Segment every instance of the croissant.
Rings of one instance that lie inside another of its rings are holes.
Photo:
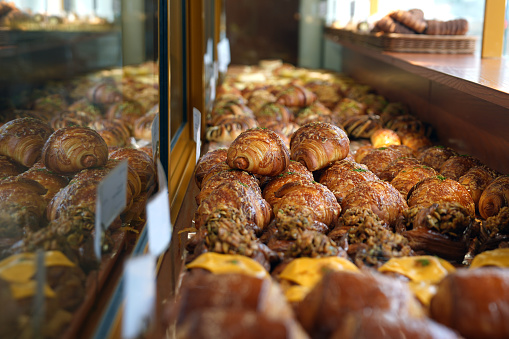
[[[277,96],[276,102],[280,103],[288,107],[306,107],[310,105],[317,100],[317,96],[312,92],[304,87],[299,85],[291,85],[280,92]]]
[[[366,110],[368,114],[377,114],[381,113],[387,104],[387,100],[382,95],[378,95],[373,93],[368,93],[359,97],[357,100],[362,103],[366,105],[367,109]]]
[[[374,148],[386,147],[392,145],[401,145],[401,140],[397,133],[390,129],[385,128],[381,128],[373,132],[370,138],[371,143]]]
[[[40,112],[48,117],[50,117],[56,113],[67,109],[67,103],[65,98],[62,94],[56,93],[45,96],[36,99],[32,107],[32,110]]]
[[[436,294],[431,301],[430,310],[431,318],[457,331],[466,338],[509,338],[509,327],[507,321],[509,314],[509,293],[508,289],[509,273],[507,269],[490,268],[472,269],[474,270],[461,269],[446,276],[440,283]]]
[[[8,112],[7,117],[4,117],[4,121],[7,122],[15,119],[26,118],[32,118],[40,120],[45,123],[49,125],[51,119],[53,115],[50,113],[39,111],[26,110],[22,110],[16,109],[10,115]]]
[[[409,115],[409,111],[408,106],[400,102],[390,102],[385,106],[383,110],[380,114],[381,119],[384,125],[385,125],[390,121],[399,116],[405,115]]]
[[[227,156],[227,162],[230,167],[244,170],[250,173],[262,175],[273,176],[280,174],[287,169],[290,159],[290,154],[288,149],[278,134],[268,129],[256,128],[241,133],[232,143],[228,149]]]
[[[427,148],[431,146],[432,144],[431,140],[425,135],[421,133],[411,132],[402,132],[404,133],[400,133],[401,143],[402,144],[411,148],[412,150],[417,151],[421,149]]]
[[[48,204],[57,193],[69,183],[69,179],[63,176],[54,173],[45,168],[41,161],[27,171],[19,175],[18,177],[33,180],[37,182],[43,186],[47,191],[43,196],[46,200]]]
[[[153,114],[146,114],[143,116],[135,120],[134,125],[134,129],[133,133],[135,138],[143,140],[152,141],[152,124],[156,115],[155,113]]]
[[[408,167],[399,172],[390,183],[401,193],[403,197],[406,197],[411,188],[420,181],[426,178],[436,176],[437,172],[433,168],[426,166],[421,165],[421,166]]]
[[[475,205],[473,200],[468,191],[460,184],[457,181],[440,176],[430,177],[422,180],[413,186],[409,192],[407,198],[408,206],[410,207],[417,206],[426,207],[434,203],[456,202],[465,208],[468,212],[470,216],[475,217]]]
[[[258,124],[255,119],[246,116],[244,117],[231,117],[227,120],[222,121],[221,125],[217,126],[208,127],[206,133],[206,140],[213,142],[224,142],[229,143],[236,139],[242,132],[258,127]]]
[[[204,183],[210,178],[216,174],[220,172],[225,171],[234,170],[227,164],[225,160],[212,165],[209,170],[205,173],[201,182],[202,187]]]
[[[395,119],[390,120],[386,123],[386,127],[393,130],[399,134],[408,133],[410,132],[415,133],[419,133],[425,135],[429,133],[428,129],[421,120],[417,119],[414,115],[402,115],[394,118]]]
[[[336,329],[343,326],[343,322],[348,314],[370,314],[374,312],[382,312],[386,314],[416,318],[422,316],[422,311],[413,296],[407,285],[402,281],[379,274],[363,273],[344,271],[334,271],[326,275],[322,279],[312,290],[297,307],[296,313],[297,317],[308,334],[314,338],[329,338]]]
[[[372,114],[368,114],[366,115],[354,116],[347,118],[343,121],[343,125],[348,135],[352,138],[367,138],[369,139],[374,132],[382,128],[382,124],[379,116]]]
[[[213,166],[221,162],[226,162],[227,150],[226,148],[221,148],[211,151],[207,152],[207,153],[200,157],[196,165],[195,170],[195,181],[199,189],[201,189],[202,182],[205,176]]]
[[[8,156],[22,165],[28,167],[32,166],[41,156],[41,151],[46,141],[53,132],[50,126],[37,119],[31,118],[21,118],[10,121],[0,127],[0,154]]]
[[[198,207],[195,214],[195,223],[197,229],[201,229],[209,215],[215,211],[218,206],[225,205],[232,208],[236,208],[243,213],[247,220],[255,224],[259,230],[263,230],[270,222],[272,215],[272,210],[270,206],[258,193],[250,188],[245,186],[240,181],[229,181],[221,184],[212,191],[201,203]]]
[[[338,118],[340,122],[344,122],[346,120],[351,117],[356,116],[364,115],[366,112],[366,106],[363,104],[355,100],[347,98],[343,98],[332,110],[332,114]]]
[[[457,155],[457,152],[451,148],[440,146],[431,146],[431,147],[424,149],[419,153],[418,153],[417,157],[424,165],[429,166],[433,168],[438,171],[439,171],[443,163],[447,161],[451,157]]]
[[[106,105],[110,105],[118,102],[122,100],[122,95],[115,86],[114,84],[106,82],[99,82],[88,90],[87,94],[87,98],[89,102],[96,104]]]
[[[342,209],[346,211],[351,208],[360,207],[370,209],[381,219],[391,225],[394,225],[404,210],[408,207],[406,201],[394,187],[388,183],[380,180],[375,181],[366,181],[359,183],[351,189],[342,201]]]
[[[293,160],[290,160],[289,165],[286,171],[282,173],[277,176],[270,177],[268,176],[262,177],[260,180],[260,186],[263,188],[269,183],[272,181],[278,180],[284,176],[290,174],[299,174],[303,175],[309,179],[309,181],[313,181],[314,179],[313,177],[313,173],[308,170],[305,166],[298,162]]]
[[[217,126],[223,124],[225,120],[229,120],[233,118],[238,118],[242,117],[255,118],[253,112],[244,104],[233,101],[229,101],[221,104],[216,104],[210,115],[209,119],[207,121],[208,125]]]
[[[342,92],[340,84],[330,82],[326,81],[313,81],[305,84],[305,87],[314,93],[317,97],[317,101],[321,102],[325,106],[329,109],[333,109],[336,105],[342,98]]]
[[[340,128],[328,123],[316,122],[318,123],[309,123],[303,126],[293,134],[290,144],[291,159],[302,163],[311,171],[315,171],[323,168],[335,161],[342,160],[348,155],[350,142],[345,132]]]
[[[357,83],[353,82],[346,93],[348,98],[353,99],[358,101],[359,98],[367,94],[375,92],[374,91],[374,90],[371,86]]]
[[[280,210],[289,205],[295,206],[296,209],[302,208],[312,210],[314,214],[314,220],[329,225],[335,223],[341,212],[341,206],[338,204],[334,195],[329,189],[320,183],[303,181],[302,183],[296,182],[287,183],[274,193],[275,198],[281,198],[275,202],[273,208],[276,211]]]
[[[198,206],[203,200],[216,188],[222,183],[228,181],[237,181],[248,187],[254,191],[261,195],[261,191],[258,180],[251,174],[245,171],[239,170],[230,170],[221,171],[212,176],[210,176],[207,180],[202,182],[201,191],[195,198]]]
[[[24,171],[25,169],[24,167],[17,163],[9,157],[4,155],[0,155],[0,178],[3,178],[12,176],[16,176]]]
[[[479,201],[483,191],[498,175],[497,172],[485,166],[477,166],[471,168],[462,176],[457,181],[464,186],[473,198],[477,210],[479,210]]]
[[[289,109],[285,106],[279,103],[274,102],[270,102],[260,107],[254,114],[256,119],[260,126],[265,127],[269,124],[275,122],[289,123],[293,119],[293,115]]]
[[[486,219],[489,217],[497,215],[502,207],[509,205],[509,176],[504,175],[497,178],[493,181],[485,188],[480,197],[479,202],[479,212],[482,217]]]
[[[384,169],[391,163],[399,158],[404,157],[413,157],[413,151],[406,146],[400,145],[390,145],[392,146],[374,149],[370,152],[364,156],[360,162],[365,165],[374,173],[379,177],[380,177]]]
[[[105,165],[108,159],[108,146],[98,133],[89,128],[81,127],[67,127],[58,130],[51,135],[46,142],[42,151],[42,161],[47,169],[58,174],[65,174],[63,175],[73,174],[85,168],[96,167]]]
[[[359,183],[365,181],[370,181],[379,180],[377,176],[370,171],[365,165],[359,164],[353,161],[345,160],[340,161],[335,163],[330,167],[326,169],[320,177],[319,182],[327,187],[335,196],[340,205],[350,189],[354,187]]]
[[[439,170],[440,174],[446,177],[457,181],[460,177],[467,173],[470,168],[477,166],[483,165],[479,160],[470,156],[464,155],[459,155],[457,156],[452,156],[443,163]]]
[[[313,175],[309,176],[301,173],[287,171],[282,173],[276,177],[266,184],[263,190],[263,197],[272,207],[282,198],[277,196],[274,194],[280,190],[283,186],[289,183],[300,183],[298,184],[313,182]]]
[[[326,119],[332,120],[331,116],[332,112],[325,106],[319,101],[315,101],[315,102],[308,106],[300,110],[296,113],[295,122],[301,126],[307,123],[317,121],[323,121]]]
[[[73,180],[56,194],[47,206],[46,211],[46,216],[49,221],[57,220],[59,217],[64,216],[71,218],[76,214],[83,220],[87,220],[91,228],[93,227],[95,219],[95,214],[97,191],[98,182],[91,180]]]
[[[145,111],[141,104],[135,101],[125,101],[121,102],[117,102],[111,105],[106,112],[105,117],[110,120],[118,119],[124,122],[131,131],[135,130],[134,129],[135,123],[137,119],[141,118],[145,113]]]
[[[397,174],[403,170],[408,167],[414,167],[422,164],[418,159],[411,157],[402,157],[393,161],[380,172],[380,180],[391,182]]]
[[[126,124],[120,120],[116,119],[111,120],[107,119],[99,119],[90,123],[89,127],[95,130],[104,140],[108,146],[117,146],[121,147],[126,145],[130,136],[129,130]]]
[[[347,314],[343,320],[341,326],[337,328],[330,338],[333,339],[359,339],[382,338],[415,338],[438,339],[459,339],[458,335],[451,329],[427,318],[414,318],[406,316],[400,316],[389,314],[382,312],[367,312],[364,314]]]
[[[354,159],[357,163],[361,163],[365,156],[368,154],[373,150],[374,150],[373,146],[371,144],[367,144],[358,148],[354,153]]]
[[[156,179],[156,169],[153,161],[151,157],[146,153],[140,150],[129,148],[121,148],[110,153],[109,158],[112,159],[122,160],[126,159],[128,160],[128,164],[138,175],[141,182],[141,192],[148,192],[153,189]]]
[[[91,117],[95,117],[98,118],[101,116],[101,112],[99,108],[91,103],[85,98],[76,101],[67,107],[67,110],[72,111],[77,111],[82,112]]]

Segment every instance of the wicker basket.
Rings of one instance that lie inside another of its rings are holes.
[[[373,47],[385,51],[415,53],[429,53],[452,54],[471,54],[475,52],[477,37],[461,35],[439,35],[380,33],[359,33],[342,29],[325,28],[325,34],[338,42],[345,41],[360,45]]]

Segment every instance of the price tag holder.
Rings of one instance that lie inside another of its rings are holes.
[[[97,188],[95,225],[95,230],[94,249],[97,259],[101,259],[101,246],[105,231],[120,213],[125,209],[126,205],[127,176],[128,166],[128,160],[124,160],[107,175],[99,184]]]
[[[148,239],[148,243],[149,253],[155,256],[158,256],[165,252],[169,245],[171,240],[173,228],[170,219],[170,210],[168,194],[168,190],[164,190],[155,194],[153,198],[148,202],[146,207],[147,215]]]
[[[201,153],[201,117],[202,117],[201,113],[197,108],[193,108],[193,124],[194,130],[193,137],[196,144],[196,163],[197,163],[200,157]]]
[[[227,71],[228,65],[230,64],[231,60],[231,56],[229,39],[225,38],[224,38],[217,44],[218,54],[219,72],[224,73],[228,72]]]
[[[124,272],[124,289],[125,305],[122,324],[122,338],[128,339],[137,338],[147,330],[154,318],[155,309],[156,287],[156,269],[155,265],[156,259],[151,255],[143,255],[145,256],[134,257],[127,260]]]
[[[157,159],[159,158],[160,136],[160,130],[159,126],[160,124],[159,113],[157,113],[153,121],[151,126],[152,144],[152,149],[153,159]]]
[[[159,190],[160,192],[164,191],[168,192],[168,183],[165,171],[159,158],[158,160],[157,158],[156,163],[158,178]]]

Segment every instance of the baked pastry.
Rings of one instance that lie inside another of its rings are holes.
[[[122,147],[127,145],[129,141],[130,132],[126,124],[122,121],[118,119],[99,119],[90,123],[89,127],[95,130],[104,140],[109,147],[113,146]]]
[[[419,166],[407,167],[400,171],[394,178],[390,183],[401,193],[403,197],[406,197],[411,188],[420,181],[426,178],[436,176],[437,172],[432,168],[424,165]]]
[[[479,212],[482,217],[486,219],[493,216],[497,215],[502,208],[509,205],[509,176],[504,176],[499,177],[494,180],[485,188],[480,197],[479,202]]]
[[[375,174],[380,177],[382,173],[385,169],[391,163],[399,158],[406,157],[413,157],[413,151],[409,147],[401,145],[390,145],[392,146],[377,148],[372,150],[363,157],[360,163],[364,164]],[[357,156],[356,159],[357,162]]]
[[[240,134],[232,143],[228,149],[227,156],[227,162],[230,167],[247,171],[247,172],[260,175],[273,176],[277,175],[285,171],[289,165],[290,157],[290,152],[278,134],[270,130],[261,128],[251,129]]]
[[[48,204],[56,194],[69,183],[69,179],[61,175],[52,172],[45,168],[41,161],[31,168],[17,177],[22,178],[33,180],[37,182],[43,186],[47,191],[43,196]]]
[[[258,127],[258,123],[254,118],[246,116],[241,116],[237,117],[231,117],[222,121],[221,125],[208,127],[206,133],[206,140],[213,142],[220,142],[229,143],[236,139],[242,132]]]
[[[369,114],[377,115],[381,113],[387,104],[387,101],[385,97],[381,95],[373,93],[368,93],[359,97],[357,100],[365,105],[366,105],[366,112]]]
[[[424,165],[429,166],[433,168],[438,171],[439,171],[443,163],[447,161],[451,157],[457,155],[457,152],[451,148],[446,147],[438,145],[439,146],[433,146],[424,149],[417,153],[417,157]]]
[[[407,146],[412,149],[412,150],[417,151],[421,149],[426,148],[432,145],[432,143],[430,139],[425,135],[419,132],[401,132],[400,134],[401,144]]]
[[[93,119],[94,118],[84,112],[78,111],[65,111],[56,115],[51,119],[50,124],[52,128],[56,130],[60,128],[74,126],[88,126]]]
[[[45,143],[53,132],[52,128],[40,120],[32,118],[21,118],[10,121],[0,127],[0,154],[7,156],[24,166],[29,167],[33,165],[41,156],[41,151]]]
[[[275,122],[289,123],[293,119],[293,115],[291,111],[285,106],[279,103],[274,102],[270,102],[263,105],[258,110],[254,111],[255,118],[261,127],[267,127],[268,124]]]
[[[313,175],[308,171],[311,175],[307,175],[302,173],[290,171],[286,171],[275,177],[266,184],[263,189],[263,198],[273,207],[281,198],[281,196],[276,196],[276,192],[278,192],[281,188],[287,184],[292,183],[296,183],[300,184],[309,183],[313,181]]]
[[[438,286],[437,292],[431,301],[430,310],[431,318],[457,331],[466,338],[507,338],[509,334],[509,327],[507,321],[509,314],[509,293],[507,289],[507,282],[509,278],[509,273],[508,269],[490,268],[472,269],[474,270],[461,269],[446,276]]]
[[[390,13],[391,18],[399,22],[409,28],[418,33],[423,33],[427,27],[426,21],[423,18],[423,13],[415,10],[413,12],[402,10],[397,10]]]
[[[146,140],[148,141],[152,141],[152,123],[156,115],[155,113],[153,114],[146,114],[138,118],[134,121],[133,128],[133,134],[136,139]]]
[[[298,107],[302,108],[310,105],[317,100],[317,96],[312,92],[308,89],[302,86],[296,85],[290,85],[290,86],[278,94],[277,97],[276,102],[280,103],[288,107]]]
[[[422,311],[407,286],[399,280],[378,274],[347,272],[349,271],[336,271],[328,274],[319,282],[297,307],[297,317],[308,334],[314,338],[328,338],[338,328],[342,326],[347,314],[361,314],[365,312],[383,312],[387,314],[394,314],[400,316],[418,317],[422,316]]]
[[[399,102],[389,102],[384,108],[382,112],[380,114],[381,119],[384,125],[384,126],[390,121],[399,116],[405,115],[409,115],[409,110],[408,106],[403,103]]]
[[[116,119],[123,121],[127,126],[133,135],[133,133],[136,120],[142,117],[145,113],[145,111],[141,104],[135,101],[123,101],[121,102],[117,102],[110,105],[105,115],[106,118],[111,120]]]
[[[339,119],[342,124],[347,118],[354,116],[362,115],[366,114],[366,106],[362,103],[353,99],[348,98],[344,98],[338,102],[332,110],[332,114]]]
[[[341,205],[343,210],[345,211],[351,208],[358,207],[370,209],[373,212],[384,221],[393,227],[404,211],[408,207],[406,201],[396,189],[388,183],[380,180],[376,181],[366,181],[359,183],[350,190],[343,200]]]
[[[473,200],[468,191],[460,184],[456,181],[439,175],[438,176],[430,177],[422,180],[412,187],[408,194],[407,201],[409,207],[417,206],[426,207],[432,204],[437,203],[456,202],[465,208],[471,217],[475,217],[475,205]]]
[[[392,145],[401,145],[401,140],[397,133],[390,129],[384,128],[380,128],[372,133],[370,137],[371,144],[375,148],[386,147]]]
[[[214,108],[211,112],[207,122],[209,125],[216,126],[223,124],[225,121],[229,121],[233,118],[245,117],[254,118],[255,117],[252,111],[245,104],[230,100],[219,104],[216,104]]]
[[[46,116],[46,117],[50,117],[59,112],[67,109],[67,104],[66,99],[63,94],[57,93],[47,95],[39,97],[35,100],[31,108],[33,111],[40,112]]]
[[[374,150],[373,146],[369,143],[358,148],[354,153],[354,160],[358,163],[362,163],[362,161],[366,155],[370,153],[373,149]],[[352,151],[350,154],[351,155]]]
[[[468,32],[469,26],[468,21],[464,19],[457,19],[453,20],[446,21],[434,20],[426,20],[427,26],[427,30],[426,28],[425,34],[434,35],[464,35]]]
[[[413,167],[418,166],[423,164],[417,159],[412,157],[400,157],[390,163],[381,171],[379,176],[380,180],[391,182],[397,174],[408,167]]]
[[[324,118],[332,121],[333,117],[331,117],[332,112],[325,106],[319,101],[315,101],[315,102],[308,106],[299,110],[295,115],[295,122],[300,125],[305,125],[306,123],[320,121],[324,121]]]
[[[67,175],[76,173],[83,169],[93,167],[97,167],[105,165],[108,159],[108,146],[99,134],[90,128],[82,127],[67,127],[58,130],[49,137],[42,150],[42,160],[46,168],[55,173]]]
[[[341,84],[339,84],[327,81],[312,81],[305,84],[305,87],[312,91],[313,93],[317,95],[317,101],[321,102],[325,106],[329,109],[332,110],[336,105],[342,98]]]
[[[88,90],[86,95],[89,102],[96,104],[105,105],[110,105],[118,102],[122,100],[122,95],[113,83],[105,82],[99,82],[92,87]]]
[[[146,153],[140,150],[129,148],[121,148],[110,153],[109,158],[112,159],[121,160],[128,159],[128,165],[133,168],[138,175],[141,182],[141,192],[151,192],[154,188],[156,180],[156,169],[153,161],[151,157]]]
[[[247,101],[248,99],[247,105],[255,114],[260,108],[269,103],[274,103],[276,100],[276,96],[266,89],[259,89],[251,92],[246,95]]]
[[[380,179],[374,174],[364,165],[348,160],[342,160],[335,163],[326,169],[320,177],[319,182],[327,187],[335,196],[339,204],[341,204],[343,200],[348,193],[350,189],[354,188],[358,183],[366,181],[374,181]]]
[[[457,181],[465,187],[472,197],[476,206],[476,210],[479,211],[479,201],[482,194],[486,187],[498,176],[497,172],[485,166],[477,166],[471,168],[462,176]]]
[[[319,123],[309,123],[303,126],[293,134],[290,145],[291,159],[302,163],[311,171],[315,171],[323,168],[335,161],[344,159],[349,154],[349,140],[345,132],[340,128],[331,124],[317,122]]]
[[[227,150],[226,148],[221,148],[208,152],[202,156],[201,156],[196,165],[195,170],[195,181],[199,189],[201,189],[201,185],[204,177],[213,166],[221,162],[226,162]]]
[[[389,15],[386,15],[375,23],[375,28],[379,31],[387,33],[410,34],[416,34],[414,33],[416,32],[395,20]]]
[[[392,119],[387,121],[385,127],[393,130],[398,133],[419,133],[425,135],[429,135],[429,129],[422,121],[418,119],[412,115],[408,114],[406,115],[402,115],[395,117]]]
[[[0,155],[0,178],[4,178],[12,176],[17,176],[17,175],[22,173],[26,168],[17,163],[9,157],[4,155]]]
[[[365,114],[367,115],[353,116],[345,119],[342,124],[349,137],[354,138],[365,138],[369,139],[374,132],[382,128],[382,123],[379,116],[374,114]]]
[[[446,177],[457,181],[460,177],[467,173],[470,168],[477,166],[483,165],[481,161],[473,157],[466,155],[456,155],[452,156],[445,161],[440,168],[439,173]]]

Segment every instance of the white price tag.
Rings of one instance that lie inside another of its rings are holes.
[[[146,207],[147,215],[148,241],[149,253],[155,256],[158,256],[165,252],[169,245],[171,240],[173,230],[170,219],[170,208],[168,194],[168,190],[163,190],[155,194],[153,198],[148,202]]]
[[[128,166],[128,160],[124,160],[107,175],[99,184],[97,188],[95,225],[95,233],[94,248],[97,259],[100,260],[101,256],[101,247],[103,235],[104,232],[120,213],[125,209],[126,205],[127,176]]]
[[[193,124],[194,130],[193,137],[196,144],[196,163],[197,163],[200,157],[201,149],[201,113],[197,108],[193,108]]]
[[[152,144],[152,149],[153,159],[157,159],[158,157],[159,146],[160,140],[159,117],[160,113],[157,113],[153,121],[151,126]]]
[[[161,162],[160,159],[157,159],[156,162],[157,171],[158,175],[159,191],[168,191],[168,184],[166,174]]]
[[[226,73],[228,65],[229,65],[231,61],[230,46],[229,39],[226,38],[221,40],[218,44],[217,49],[218,47],[218,53],[219,71],[223,73]]]
[[[156,261],[154,257],[150,255],[135,257],[128,260],[125,267],[124,274],[125,279],[124,284],[125,307],[122,322],[122,338],[130,339],[139,337],[148,327],[155,311],[156,283],[155,263]]]

